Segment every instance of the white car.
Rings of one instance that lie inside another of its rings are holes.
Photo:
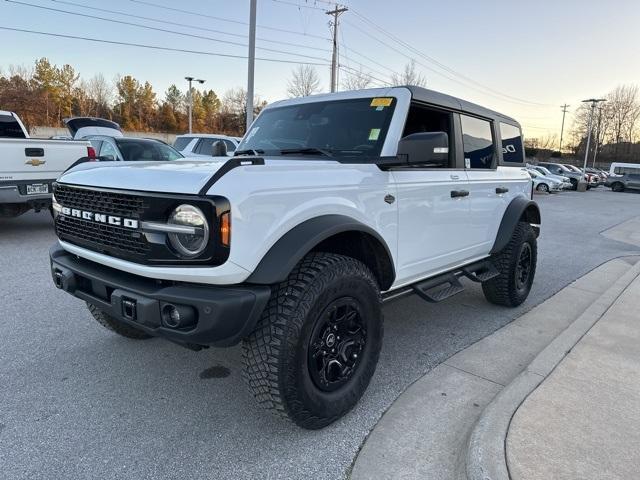
[[[531,177],[533,181],[535,190],[541,193],[545,193],[558,192],[564,190],[564,184],[561,182],[552,178],[544,176],[534,169],[529,168],[527,171]]]
[[[418,87],[391,87],[312,96],[271,103],[253,123],[232,158],[162,162],[110,162],[80,165],[62,176],[55,187],[55,227],[59,242],[49,251],[54,285],[84,301],[99,324],[125,337],[137,339],[159,336],[195,350],[208,346],[226,347],[243,343],[244,376],[258,403],[304,428],[320,429],[346,414],[360,400],[376,368],[383,337],[382,302],[415,293],[428,302],[440,302],[464,290],[461,278],[480,283],[488,302],[515,308],[527,299],[535,274],[541,211],[532,198],[532,181],[525,170],[522,132],[517,120],[463,100]],[[72,337],[75,322],[68,325]]]
[[[177,136],[172,146],[186,157],[206,157],[219,156],[214,154],[214,144],[219,141],[223,142],[226,147],[226,156],[233,156],[239,142],[238,138],[223,135],[213,134],[186,134]]]

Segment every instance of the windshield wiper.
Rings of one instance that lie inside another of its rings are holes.
[[[316,155],[320,154],[328,157],[333,158],[332,150],[323,149],[314,147],[307,147],[305,148],[297,148],[283,149],[279,151],[281,155],[295,154],[310,155]]]
[[[234,154],[234,156],[239,156],[248,155],[255,156],[260,155],[265,153],[265,151],[261,149],[244,149],[242,150],[236,150]]]

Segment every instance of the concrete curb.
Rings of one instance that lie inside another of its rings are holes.
[[[512,417],[523,402],[545,379],[580,340],[605,313],[622,293],[640,273],[640,261],[622,276],[568,327],[553,340],[545,349],[540,352],[527,368],[523,371],[492,400],[482,413],[470,436],[466,456],[466,475],[469,480],[510,480],[507,464],[505,442]]]

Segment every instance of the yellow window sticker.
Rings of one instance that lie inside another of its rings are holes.
[[[388,97],[376,97],[378,98],[373,98],[370,105],[372,107],[387,107],[391,105],[393,99]]]
[[[377,141],[379,137],[381,129],[377,128],[374,128],[370,130],[369,139],[369,141]]]

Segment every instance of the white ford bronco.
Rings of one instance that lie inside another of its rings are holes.
[[[414,292],[428,302],[440,301],[464,290],[461,280],[479,282],[488,301],[510,307],[521,304],[529,293],[535,274],[540,212],[532,198],[532,182],[525,170],[521,130],[516,120],[456,98],[413,86],[328,94],[277,102],[263,109],[230,159],[159,162],[84,163],[65,173],[54,187],[55,230],[60,241],[49,251],[54,285],[86,302],[93,317],[106,328],[126,337],[138,339],[159,336],[196,350],[207,346],[224,347],[243,343],[244,377],[259,404],[305,428],[318,429],[340,418],[358,402],[375,371],[383,336],[382,303]]]

